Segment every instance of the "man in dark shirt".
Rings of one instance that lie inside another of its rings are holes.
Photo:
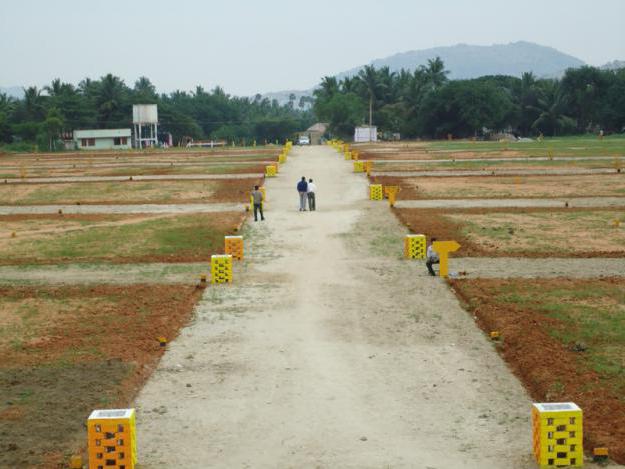
[[[300,206],[299,210],[302,211],[306,211],[307,192],[308,188],[308,184],[305,177],[302,177],[300,181],[298,182],[297,186],[297,190],[299,194],[300,200]]]

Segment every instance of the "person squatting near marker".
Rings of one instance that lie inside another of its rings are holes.
[[[258,222],[258,212],[260,212],[261,220],[264,220],[264,216],[262,206],[263,199],[263,195],[259,188],[257,184],[251,194],[253,199],[254,215],[254,220]]]
[[[436,238],[432,238],[427,248],[426,255],[426,266],[430,275],[432,276],[436,276],[436,274],[432,267],[433,264],[439,264],[440,260],[438,254],[434,250],[432,245],[436,240]]]
[[[315,198],[316,186],[313,182],[313,179],[309,179],[307,189],[307,194],[309,210],[311,211],[315,211],[316,209],[316,200]]]
[[[305,177],[303,175],[301,179],[297,185],[297,190],[299,194],[299,198],[300,204],[299,211],[306,211],[306,202],[307,198],[308,184]]]

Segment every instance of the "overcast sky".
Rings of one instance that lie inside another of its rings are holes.
[[[619,0],[407,0],[256,0],[0,0],[0,86],[44,85],[57,77],[75,84],[85,77],[97,78],[109,72],[122,77],[131,86],[140,75],[148,76],[161,92],[192,89],[199,83],[207,89],[219,85],[231,94],[250,95],[259,92],[311,88],[321,78],[399,52],[462,43],[484,45],[525,40],[553,47],[593,65],[599,65],[615,59],[625,60],[625,0]]]

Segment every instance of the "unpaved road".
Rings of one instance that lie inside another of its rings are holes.
[[[237,174],[182,174],[160,175],[111,176],[71,176],[20,178],[7,178],[3,179],[3,184],[37,184],[60,183],[79,183],[102,182],[123,182],[130,181],[130,177],[134,181],[153,181],[176,180],[220,180],[243,179],[253,179],[262,178],[264,175],[260,173],[239,173]]]
[[[482,199],[478,198],[454,199],[435,199],[401,200],[396,202],[395,207],[398,208],[518,208],[545,207],[564,208],[568,202],[568,207],[573,208],[608,207],[625,207],[625,197],[573,197],[569,198],[495,198]]]
[[[123,285],[132,284],[198,284],[200,275],[206,271],[206,262],[203,263],[174,263],[118,264],[108,264],[104,263],[96,264],[38,265],[14,266],[0,266],[0,284],[56,284],[65,285],[88,284],[119,284]]]
[[[254,223],[246,236],[247,260],[237,266],[235,285],[208,287],[192,322],[173,343],[137,399],[139,451],[142,468],[275,467],[379,468],[384,467],[450,468],[532,468],[528,396],[441,279],[428,277],[423,269],[415,275],[415,264],[398,258],[403,230],[384,203],[366,201],[366,180],[351,173],[351,167],[327,147],[296,149],[278,177],[267,182],[270,209],[265,222]],[[314,177],[318,185],[318,212],[298,213],[295,184],[301,175]]]
[[[0,266],[0,284],[135,284],[139,283],[162,284],[197,284],[200,273],[206,273],[207,262],[188,263],[96,264],[29,265],[23,266]],[[552,278],[557,277],[580,278],[619,277],[625,276],[625,258],[540,258],[536,259],[522,258],[452,258],[450,262],[450,272],[466,272],[458,278]],[[413,278],[427,276],[421,262],[413,262],[408,275]],[[391,257],[377,260],[379,267],[393,269],[397,260]],[[235,272],[239,271],[240,266],[235,264]],[[397,246],[398,256],[402,246]]]
[[[394,164],[401,163],[432,164],[449,163],[456,162],[460,165],[467,162],[522,162],[551,161],[612,161],[617,160],[621,157],[605,156],[580,156],[576,157],[519,157],[497,158],[463,158],[456,160],[451,158],[443,159],[389,159],[364,159],[375,164]]]
[[[617,170],[609,168],[565,169],[522,169],[517,169],[467,170],[433,170],[411,171],[372,171],[371,176],[404,177],[455,177],[478,176],[499,176],[544,175],[582,175],[605,174],[618,174]]]
[[[35,214],[51,214],[58,213],[60,209],[64,214],[142,214],[177,213],[181,214],[192,213],[233,212],[245,210],[246,205],[242,203],[209,203],[203,204],[192,203],[188,204],[127,204],[93,205],[86,204],[80,205],[40,205],[8,206],[0,206],[0,215]]]
[[[552,278],[559,277],[576,278],[621,277],[625,276],[625,258],[508,258],[452,258],[450,262],[450,272],[466,272],[466,278]]]

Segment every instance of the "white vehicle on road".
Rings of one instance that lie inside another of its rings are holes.
[[[300,145],[310,145],[310,139],[308,136],[304,135],[300,135],[298,138],[297,144]]]

